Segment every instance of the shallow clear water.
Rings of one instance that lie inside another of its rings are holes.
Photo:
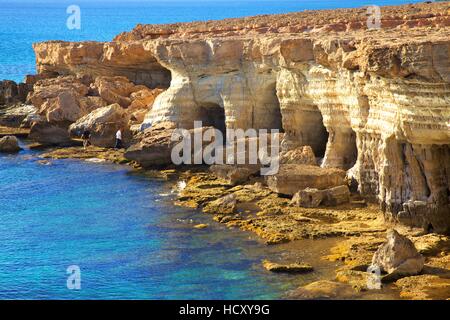
[[[326,9],[344,7],[359,7],[367,5],[388,5],[418,2],[417,0],[279,0],[162,0],[132,1],[117,0],[113,1],[101,0],[0,0],[0,80],[5,79],[21,81],[25,75],[35,73],[34,54],[31,45],[35,42],[50,40],[64,40],[73,41],[86,40],[109,41],[116,35],[126,30],[130,30],[139,23],[165,23],[228,18],[262,14],[294,12],[309,9]],[[66,12],[67,7],[73,4],[79,5],[81,12],[81,30],[69,30],[66,26],[66,21],[69,16]]]
[[[67,160],[52,160],[50,165],[41,164],[33,152],[23,151],[18,155],[0,156],[0,299],[73,299],[129,299],[133,298],[152,299],[250,299],[281,298],[286,291],[303,282],[319,276],[320,272],[304,278],[293,276],[272,274],[262,269],[261,260],[268,257],[275,258],[288,251],[263,245],[248,234],[237,230],[229,230],[212,221],[211,217],[193,210],[173,206],[164,194],[171,193],[167,182],[152,180],[131,171],[128,167],[108,164],[95,164],[83,161]],[[77,264],[81,270],[81,290],[68,290],[66,268]],[[193,224],[207,222],[212,226],[203,230],[194,229]]]

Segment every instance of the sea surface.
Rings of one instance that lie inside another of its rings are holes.
[[[125,1],[121,0],[0,0],[0,80],[8,79],[20,82],[26,74],[35,74],[35,58],[31,43],[49,40],[61,40],[74,41],[87,40],[108,41],[121,32],[130,30],[140,23],[147,24],[167,23],[219,19],[264,14],[285,13],[305,10],[359,7],[367,5],[391,5],[418,2],[417,0],[158,0]],[[79,5],[81,21],[80,29],[67,29],[67,21],[70,15],[66,12],[69,5]]]
[[[314,251],[311,244],[293,248],[280,246],[267,247],[252,235],[236,230],[229,230],[197,211],[173,206],[171,200],[174,196],[168,183],[151,179],[124,166],[69,160],[56,160],[46,164],[39,161],[37,152],[25,149],[16,155],[0,155],[0,299],[213,299],[264,299],[283,298],[286,291],[330,273],[330,266],[322,266],[316,261],[316,272],[310,275],[296,276],[272,274],[262,269],[261,260],[267,258],[276,259],[293,250],[309,263],[314,263],[308,254]],[[120,32],[132,29],[137,23],[163,23],[213,19],[314,9],[345,7],[357,7],[369,4],[399,4],[413,1],[365,1],[361,0],[339,1],[266,0],[228,1],[102,1],[48,1],[0,0],[0,79],[22,80],[25,74],[34,74],[34,55],[31,46],[33,42],[48,40],[110,40]],[[81,30],[70,30],[65,26],[68,15],[66,11],[69,4],[79,5],[81,10]],[[81,272],[81,290],[72,290],[67,287],[68,266],[78,266]],[[199,230],[192,228],[196,223],[210,223],[210,228]]]
[[[332,272],[332,266],[316,261],[309,251],[298,248],[267,246],[252,234],[228,228],[212,221],[212,217],[194,210],[173,206],[172,201],[175,196],[172,184],[149,178],[145,174],[133,172],[128,166],[73,160],[61,160],[41,161],[38,152],[28,150],[22,145],[26,149],[15,155],[0,155],[0,299],[276,299],[283,298],[287,291],[307,282],[311,282]],[[262,259],[278,260],[294,250],[296,258],[315,264],[316,272],[302,277],[270,273],[262,268]],[[71,275],[66,270],[75,265],[80,271],[80,289],[71,289],[74,282],[68,280]],[[195,229],[194,224],[209,223],[207,229]]]

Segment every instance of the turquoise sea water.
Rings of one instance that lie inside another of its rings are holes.
[[[358,7],[371,4],[380,5],[390,5],[417,2],[417,0],[144,0],[138,1],[112,0],[35,0],[0,0],[0,80],[7,79],[22,81],[25,74],[31,74],[35,73],[34,56],[31,43],[48,40],[66,40],[70,41],[89,40],[108,41],[116,35],[126,30],[131,30],[137,23],[166,23],[216,19],[263,14],[292,12],[308,9],[324,9],[344,7]],[[67,7],[74,4],[79,5],[81,12],[81,30],[69,30],[66,26],[66,21],[69,16],[66,12]]]
[[[130,171],[128,167],[69,160],[52,161],[50,165],[41,164],[32,152],[23,151],[18,155],[0,155],[0,299],[215,299],[280,298],[287,289],[292,288],[294,279],[288,276],[273,275],[261,269],[261,260],[271,254],[272,249],[252,239],[246,233],[226,229],[206,216],[195,211],[171,205],[167,195],[171,193],[166,183],[150,179]],[[72,265],[78,265],[81,271],[81,290],[68,290],[66,269]],[[203,222],[211,223],[209,229],[195,230],[192,225]]]

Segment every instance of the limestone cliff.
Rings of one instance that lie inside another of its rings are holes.
[[[88,42],[72,43],[51,41],[34,45],[38,70],[41,74],[56,73],[60,75],[125,76],[136,84],[168,89],[157,97],[143,124],[169,122],[191,130],[194,120],[202,120],[206,127],[224,121],[227,128],[281,129],[284,133],[282,147],[285,151],[297,146],[310,145],[317,156],[323,157],[321,166],[345,169],[357,183],[361,194],[377,197],[388,219],[440,232],[448,232],[450,228],[450,8],[446,2],[381,8],[381,29],[367,30],[365,8],[299,13],[172,25],[139,25],[133,31],[121,34],[109,43]]]

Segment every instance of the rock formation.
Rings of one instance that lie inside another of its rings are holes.
[[[7,136],[0,138],[0,152],[9,153],[14,153],[20,151],[21,149],[19,146],[18,139],[14,136]]]
[[[422,269],[424,265],[424,258],[417,250],[411,240],[401,235],[395,230],[388,230],[387,237],[387,241],[381,245],[373,257],[372,264],[379,267],[383,271],[398,276],[409,276],[418,274]]]
[[[70,126],[68,131],[74,136],[81,136],[84,130],[88,130],[91,134],[90,140],[93,145],[103,147],[114,147],[115,143],[115,134],[120,128],[122,131],[122,138],[124,143],[127,144],[131,138],[128,130],[126,130],[128,121],[126,110],[116,103],[108,106],[99,108],[84,116]]]
[[[142,125],[144,131],[127,153],[127,157],[144,165],[163,164],[170,161],[170,145],[167,135],[158,124],[165,123],[172,127],[192,129],[194,120],[201,120],[205,126],[248,129],[278,129],[284,133],[281,145],[284,152],[310,145],[324,170],[348,170],[348,176],[355,181],[361,194],[377,198],[387,219],[438,232],[448,232],[450,228],[450,107],[450,19],[448,3],[424,3],[381,8],[381,29],[367,29],[367,12],[365,8],[300,12],[289,14],[170,25],[138,25],[134,30],[119,35],[111,43],[85,42],[76,43],[53,41],[34,44],[39,74],[92,78],[122,76],[137,85],[167,89],[156,98]],[[74,81],[56,96],[45,96],[40,83],[51,80],[37,80],[31,100],[40,107],[42,117],[53,120],[47,128],[66,128],[88,112],[76,101],[90,96],[90,86]],[[101,79],[93,82],[99,96],[109,104],[114,100],[123,107],[130,106],[129,86],[103,86]],[[278,190],[283,193],[294,194],[297,190]],[[291,176],[280,168],[285,177]]]

